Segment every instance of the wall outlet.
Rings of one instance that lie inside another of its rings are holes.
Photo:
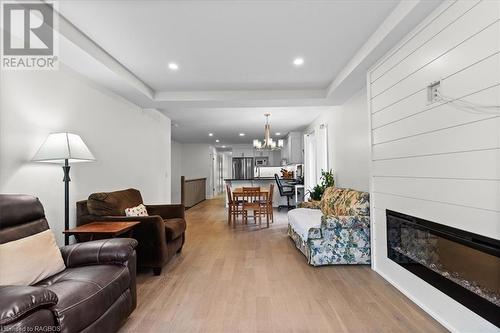
[[[440,96],[439,96],[441,81],[435,81],[433,82],[427,86],[427,100],[428,104],[430,104],[436,102],[440,100]]]

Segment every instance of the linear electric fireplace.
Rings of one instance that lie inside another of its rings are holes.
[[[388,258],[392,260],[495,325],[500,328],[500,241],[433,222],[392,211],[386,209]]]

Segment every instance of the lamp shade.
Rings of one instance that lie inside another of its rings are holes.
[[[95,161],[94,157],[79,135],[71,133],[64,132],[60,133],[50,133],[33,158],[32,161],[53,163],[64,163],[66,159],[71,163],[78,162],[86,162]]]

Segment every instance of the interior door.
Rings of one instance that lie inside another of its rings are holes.
[[[223,156],[220,154],[218,154],[217,157],[218,172],[217,179],[218,179],[217,186],[217,193],[219,194],[223,192],[223,187],[224,179],[223,181],[224,176],[223,171]]]

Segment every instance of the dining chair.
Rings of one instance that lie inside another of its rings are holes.
[[[232,193],[231,188],[227,183],[226,186],[226,190],[228,202],[228,224],[231,225],[231,223],[236,224],[236,220],[239,215],[243,215],[242,204],[243,202],[237,198],[234,197]]]
[[[243,192],[260,192],[260,187],[242,187]]]
[[[267,207],[268,228],[269,226],[269,221],[270,219],[271,223],[274,223],[273,204],[273,200],[274,184],[270,184],[270,186],[267,198],[267,202],[266,209]]]
[[[261,205],[261,214],[264,214],[266,217],[267,227],[269,227],[269,222],[273,223],[274,221],[273,206],[273,202],[274,184],[270,184],[269,191],[266,193],[262,193],[266,195],[261,195],[261,200],[260,198],[259,202]]]
[[[243,213],[243,220],[244,224],[248,224],[248,212],[251,211],[253,212],[254,223],[257,223],[257,216],[259,219],[259,226],[261,223],[262,207],[260,201],[263,195],[259,187],[243,187],[242,191],[243,195],[242,199],[243,199],[242,207]]]

